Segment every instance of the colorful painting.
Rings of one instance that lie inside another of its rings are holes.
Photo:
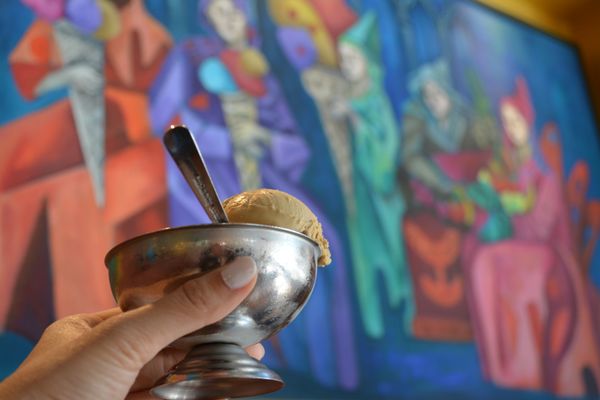
[[[600,394],[600,152],[598,127],[591,108],[575,47],[470,0],[198,0],[188,1],[132,0],[5,0],[0,7],[0,24],[6,28],[0,47],[0,358],[0,380],[17,367],[50,322],[67,315],[114,306],[102,260],[106,250],[123,239],[164,227],[208,222],[174,164],[165,155],[160,138],[170,124],[183,123],[193,131],[222,198],[259,186],[282,189],[304,201],[320,219],[332,247],[333,265],[320,271],[315,291],[303,312],[290,326],[266,342],[265,363],[280,373],[288,385],[275,398],[504,399],[598,398]]]

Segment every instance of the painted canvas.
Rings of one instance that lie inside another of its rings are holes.
[[[303,312],[288,328],[266,342],[265,363],[279,372],[288,385],[272,397],[296,399],[521,399],[598,398],[600,393],[600,152],[598,127],[592,112],[575,47],[469,0],[4,0],[0,5],[0,26],[4,26],[0,65],[0,379],[15,369],[51,321],[75,313],[93,311],[114,306],[102,257],[111,246],[132,236],[165,227],[208,222],[174,164],[166,157],[159,138],[170,124],[183,123],[193,131],[222,198],[253,188],[268,187],[286,191],[305,202],[319,218],[332,248],[333,264],[320,272],[315,290]]]

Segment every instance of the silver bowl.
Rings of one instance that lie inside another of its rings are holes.
[[[282,378],[262,364],[247,355],[243,348],[259,342],[273,335],[291,322],[301,310],[311,294],[316,278],[317,260],[320,254],[319,246],[305,235],[286,229],[252,224],[211,224],[167,229],[143,235],[121,243],[109,251],[105,259],[109,272],[112,291],[120,307],[126,311],[154,302],[186,281],[212,271],[238,256],[251,256],[257,264],[258,272],[256,286],[248,297],[230,314],[222,320],[179,339],[172,346],[190,350],[187,357],[180,363],[151,390],[153,394],[164,399],[211,399],[250,396],[275,391],[283,386]]]

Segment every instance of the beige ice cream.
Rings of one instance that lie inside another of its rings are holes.
[[[253,223],[280,227],[290,229],[301,233],[309,237],[319,245],[321,253],[318,263],[322,266],[328,265],[331,261],[331,256],[328,242],[323,236],[321,224],[313,213],[304,203],[292,196],[282,191],[269,189],[259,189],[241,193],[224,200],[223,205],[230,222],[245,223]]]

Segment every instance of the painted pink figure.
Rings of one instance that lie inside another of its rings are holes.
[[[592,317],[586,293],[586,285],[583,272],[577,260],[570,231],[566,200],[560,178],[553,173],[544,171],[538,165],[533,155],[532,132],[535,116],[525,80],[519,77],[515,93],[502,99],[500,107],[504,135],[501,168],[492,178],[493,186],[502,194],[519,193],[532,199],[529,206],[512,215],[513,235],[511,239],[487,245],[479,244],[467,268],[469,303],[484,375],[498,385],[513,388],[543,390],[566,396],[578,396],[597,393],[600,380],[600,362],[592,326]]]

